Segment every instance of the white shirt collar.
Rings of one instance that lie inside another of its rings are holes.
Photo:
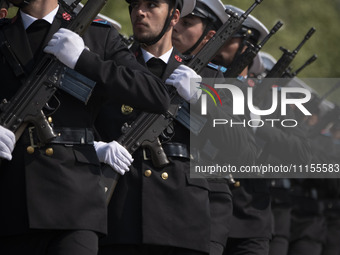
[[[160,59],[167,64],[168,63],[173,50],[173,46],[169,51],[159,57],[159,59]],[[154,57],[155,59],[156,57],[154,55],[148,52],[142,48],[141,48],[143,56],[145,63],[147,63],[150,59]]]
[[[21,13],[22,20],[25,30],[35,21],[38,19],[28,14],[23,12],[20,9],[20,15]],[[59,4],[55,9],[44,17],[42,19],[46,20],[48,23],[52,24],[53,21],[58,11],[59,8]]]

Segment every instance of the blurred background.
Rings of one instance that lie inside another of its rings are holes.
[[[340,78],[340,69],[339,65],[340,53],[339,45],[340,37],[340,0],[263,0],[262,3],[251,13],[257,18],[270,30],[278,20],[282,21],[284,25],[267,43],[261,51],[267,52],[278,60],[283,52],[278,48],[281,46],[291,51],[295,49],[312,26],[317,30],[310,39],[302,48],[295,58],[292,64],[293,71],[305,63],[314,53],[319,58],[313,63],[298,74],[298,78]],[[129,37],[132,33],[128,8],[128,4],[123,0],[109,0],[101,13],[119,22],[122,26],[121,33]],[[223,3],[234,5],[245,10],[249,8],[254,0],[222,0]],[[319,85],[311,85],[321,96],[329,90],[334,84],[326,84]],[[340,88],[327,97],[328,100],[340,105]],[[15,10],[12,10],[11,15],[14,15]]]

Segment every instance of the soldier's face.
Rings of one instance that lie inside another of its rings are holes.
[[[181,18],[174,28],[172,38],[173,43],[176,48],[182,53],[183,53],[190,49],[200,38],[204,30],[204,25],[201,19],[198,17],[192,15],[188,15],[188,16]],[[200,47],[196,48],[199,49]]]
[[[159,35],[163,28],[167,17],[169,12],[169,7],[168,3],[164,0],[139,0],[131,2],[131,20],[133,28],[133,33],[136,40],[140,42],[144,42],[151,41]]]
[[[241,38],[233,38],[227,43],[226,43],[215,57],[213,62],[217,64],[222,65],[228,67],[234,59],[242,40]]]

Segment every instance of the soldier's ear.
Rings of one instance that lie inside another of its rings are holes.
[[[174,14],[170,23],[170,24],[173,28],[179,21],[180,17],[180,11],[177,9],[176,9]]]
[[[7,9],[5,8],[1,8],[0,11],[0,19],[2,19],[6,17],[8,13]]]
[[[216,33],[216,31],[214,30],[209,30],[207,34],[206,35],[203,40],[205,41],[205,43],[211,39]]]

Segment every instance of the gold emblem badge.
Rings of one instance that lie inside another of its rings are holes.
[[[134,109],[130,106],[126,105],[123,104],[121,108],[121,112],[125,115],[131,114],[133,110]]]

